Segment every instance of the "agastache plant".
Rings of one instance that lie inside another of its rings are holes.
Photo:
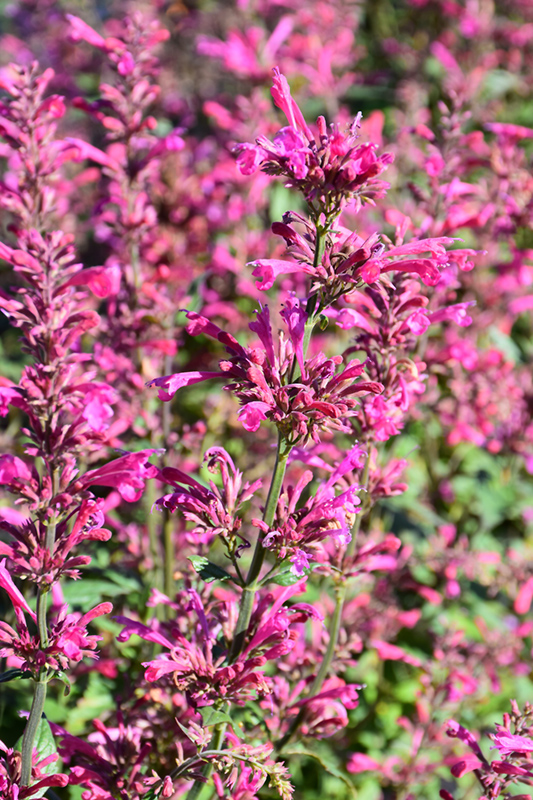
[[[424,364],[408,358],[418,337],[433,321],[425,311],[428,301],[411,275],[420,276],[426,285],[435,285],[448,261],[449,237],[392,244],[375,234],[365,240],[342,226],[338,218],[348,205],[354,211],[385,194],[386,184],[378,177],[392,158],[377,155],[374,145],[357,143],[358,118],[346,133],[318,118],[316,138],[291,95],[286,79],[276,68],[272,93],[275,104],[284,111],[289,124],[270,141],[260,136],[256,143],[236,147],[238,167],[247,175],[259,167],[268,174],[281,176],[307,202],[308,216],[287,212],[282,223],[273,223],[273,232],[284,237],[292,261],[260,259],[252,264],[261,290],[269,289],[280,274],[307,276],[307,295],[287,294],[280,313],[284,328],[278,332],[272,326],[268,305],[260,308],[249,328],[258,337],[260,346],[245,347],[204,316],[188,311],[188,334],[212,336],[227,352],[217,371],[180,372],[150,381],[166,402],[181,388],[208,380],[221,380],[240,403],[239,419],[246,430],[255,433],[264,422],[273,422],[278,431],[276,458],[262,517],[253,521],[258,533],[247,576],[238,565],[242,549],[234,545],[237,538],[250,545],[234,515],[236,492],[229,494],[226,476],[224,496],[174,469],[163,470],[160,477],[178,490],[157,502],[172,511],[181,509],[199,530],[221,535],[235,570],[233,581],[241,590],[238,619],[229,641],[225,641],[227,669],[239,676],[244,666],[242,659],[252,650],[259,634],[253,617],[264,601],[264,588],[279,575],[285,562],[295,578],[309,574],[312,567],[334,566],[336,604],[329,627],[329,644],[300,704],[293,705],[289,723],[275,747],[281,751],[302,725],[307,729],[328,677],[337,644],[348,581],[363,555],[357,543],[361,520],[374,500],[370,490],[372,446],[399,432],[410,407],[424,390]],[[306,470],[296,485],[286,484],[286,469],[291,460],[305,459],[324,442],[332,444],[340,434],[362,442],[346,452],[336,444],[330,477],[318,484],[313,497],[302,503],[302,493],[315,476]],[[354,350],[366,352],[366,360],[346,360],[345,355],[328,356],[316,349],[315,336],[331,317],[356,331]],[[147,680],[187,670],[181,656],[175,662],[158,659],[148,666]],[[225,740],[226,722],[219,723],[206,752],[219,749]],[[209,702],[222,709],[239,700],[225,689]],[[435,321],[460,315],[463,307],[435,313]],[[229,457],[218,448],[219,460],[235,470]],[[202,785],[198,780],[189,792],[191,798],[197,795]],[[247,498],[260,488],[258,484],[245,490]]]
[[[347,798],[355,791],[397,800],[525,797],[531,786],[531,605],[533,598],[530,480],[533,463],[531,356],[531,123],[533,16],[525,2],[409,0],[399,9],[335,0],[240,0],[220,14],[216,4],[115,2],[110,10],[88,0],[78,18],[52,0],[14,0],[6,9],[0,58],[21,64],[0,70],[0,203],[4,212],[0,254],[4,267],[0,300],[6,318],[1,341],[0,594],[8,610],[0,626],[2,713],[0,796],[15,800],[43,796],[92,800],[214,797],[253,800],[273,791],[285,800],[318,792]],[[24,356],[8,366],[18,335]]]
[[[108,273],[102,266],[83,270],[75,255],[71,235],[55,229],[61,201],[57,196],[63,163],[76,156],[70,142],[56,138],[57,121],[65,114],[64,99],[56,95],[44,96],[54,71],[41,72],[35,62],[26,68],[12,66],[2,74],[1,84],[9,96],[2,106],[1,134],[8,147],[10,189],[3,192],[2,201],[11,215],[14,244],[0,243],[0,257],[11,265],[20,282],[11,297],[3,291],[1,307],[22,336],[22,347],[31,360],[23,369],[19,384],[4,382],[2,390],[4,416],[12,405],[26,415],[24,457],[5,455],[0,457],[2,483],[30,513],[14,523],[2,520],[2,527],[11,537],[0,545],[3,558],[0,568],[0,584],[13,603],[14,625],[1,622],[1,652],[14,667],[12,677],[30,678],[34,687],[33,701],[22,740],[20,766],[6,768],[6,792],[10,781],[19,781],[23,796],[33,797],[45,785],[65,785],[67,777],[42,778],[43,762],[35,760],[34,743],[43,723],[41,719],[48,685],[55,677],[68,682],[65,671],[86,656],[94,657],[99,636],[88,634],[87,627],[94,618],[112,611],[111,603],[103,602],[85,614],[68,614],[66,605],[50,616],[47,607],[51,590],[62,577],[80,578],[80,569],[92,559],[80,551],[80,545],[93,540],[105,541],[112,533],[103,527],[104,519],[99,503],[87,488],[95,484],[115,486],[130,501],[151,473],[147,461],[151,451],[122,456],[110,465],[78,475],[80,454],[98,451],[106,442],[106,430],[113,415],[114,389],[101,380],[80,346],[82,336],[97,326],[100,319],[89,297],[104,298],[111,288]],[[36,590],[36,611],[31,607],[13,581],[11,574],[33,584]]]

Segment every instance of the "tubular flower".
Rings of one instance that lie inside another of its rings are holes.
[[[111,537],[111,532],[102,527],[104,519],[99,502],[92,499],[84,499],[75,513],[75,521],[70,531],[66,520],[57,525],[54,551],[50,552],[46,546],[46,525],[37,520],[26,519],[22,524],[16,525],[0,519],[0,527],[11,535],[13,541],[0,543],[0,555],[8,556],[12,564],[11,571],[16,576],[30,580],[39,586],[49,587],[58,581],[62,575],[75,579],[80,576],[78,568],[90,562],[90,555],[70,556],[71,550],[82,542],[91,540],[106,541]]]
[[[286,114],[289,125],[280,129],[271,141],[263,135],[258,137],[255,144],[248,143],[235,146],[237,164],[243,174],[251,174],[259,167],[268,174],[284,177],[287,181],[286,185],[298,189],[310,203],[340,211],[349,199],[355,199],[358,205],[384,195],[389,184],[377,178],[393,160],[392,154],[376,155],[376,145],[369,143],[358,143],[359,114],[345,132],[333,125],[328,128],[324,117],[320,116],[317,121],[318,134],[316,138],[305,122],[303,115],[290,93],[288,82],[278,69],[274,67],[274,83],[271,91],[275,104]]]
[[[240,419],[245,430],[256,431],[264,418],[273,421],[290,445],[311,440],[319,441],[321,430],[348,430],[344,420],[355,414],[359,402],[356,395],[369,393],[380,394],[382,385],[374,381],[355,381],[364,373],[365,365],[356,360],[349,362],[340,373],[335,372],[342,362],[342,356],[328,358],[321,353],[303,362],[303,341],[307,316],[296,298],[289,298],[282,313],[288,332],[288,339],[281,333],[277,354],[275,348],[268,307],[258,312],[256,321],[250,324],[250,329],[258,335],[263,347],[243,348],[234,338],[203,317],[193,312],[186,313],[191,322],[188,328],[190,334],[206,333],[224,344],[230,358],[220,362],[221,372],[179,373],[152,380],[148,385],[158,387],[160,400],[170,400],[178,389],[191,383],[223,376],[228,382],[226,389],[234,393],[241,403]],[[302,372],[297,379],[292,378],[297,364]]]
[[[313,474],[309,469],[304,472],[294,487],[290,486],[280,497],[275,519],[271,529],[260,520],[252,520],[264,533],[263,546],[276,553],[279,559],[288,559],[292,563],[291,572],[301,576],[308,569],[323,541],[331,537],[341,545],[346,545],[351,540],[351,529],[361,501],[357,494],[361,487],[356,483],[352,483],[345,477],[364,464],[364,453],[359,447],[355,446],[332,472],[328,479],[320,485],[304,504],[298,507],[302,494],[313,479]],[[335,491],[340,486],[344,491]]]
[[[326,235],[324,251],[317,265],[315,261],[316,239],[316,226],[300,214],[290,211],[283,214],[283,222],[273,222],[272,231],[283,238],[287,246],[287,252],[295,261],[279,259],[259,259],[249,263],[254,269],[253,274],[258,280],[257,287],[263,291],[270,289],[279,275],[294,273],[305,273],[312,277],[311,293],[318,293],[325,307],[342,296],[368,284],[375,284],[384,279],[388,284],[387,273],[394,272],[417,275],[425,285],[434,286],[441,278],[441,270],[449,264],[455,252],[446,250],[455,240],[448,237],[414,240],[406,244],[395,246],[384,244],[377,233],[373,233],[365,239],[344,228],[335,228]]]
[[[215,447],[206,452],[204,460],[208,465],[208,469],[214,473],[219,466],[222,479],[222,489],[219,489],[212,480],[207,488],[178,469],[167,467],[161,470],[160,478],[177,490],[157,500],[156,505],[173,511],[180,510],[186,519],[194,523],[193,533],[202,536],[204,541],[210,536],[217,534],[228,540],[238,536],[243,520],[237,513],[243,504],[252,497],[262,484],[260,478],[251,484],[247,482],[243,484],[241,471],[237,470],[230,456],[223,448]]]
[[[82,616],[78,614],[67,614],[67,606],[63,606],[56,619],[49,624],[49,640],[46,646],[42,646],[38,637],[29,633],[25,614],[29,614],[32,619],[36,621],[35,613],[31,610],[10,577],[2,561],[0,565],[0,584],[10,596],[16,619],[15,628],[0,620],[0,657],[14,656],[20,660],[20,667],[37,675],[44,666],[57,670],[66,670],[71,662],[77,663],[84,657],[98,658],[94,651],[101,636],[87,634],[87,625],[95,618],[111,612],[112,605],[106,602],[100,604]]]
[[[21,753],[7,746],[0,740],[0,795],[3,800],[29,800],[43,796],[49,787],[65,787],[69,782],[68,776],[63,774],[49,774],[46,768],[58,760],[57,752],[37,761],[35,750],[32,761],[31,785],[21,787]]]
[[[272,594],[264,595],[258,604],[250,622],[247,647],[232,664],[227,664],[227,654],[220,638],[221,624],[216,621],[212,610],[208,617],[199,595],[193,590],[189,590],[187,610],[195,613],[196,623],[187,636],[180,631],[180,618],[160,629],[155,619],[148,626],[124,617],[116,618],[125,627],[119,635],[119,641],[127,641],[133,634],[162,646],[166,651],[153,660],[145,663],[145,677],[148,682],[171,680],[177,690],[186,694],[187,702],[196,707],[215,705],[222,699],[242,705],[249,699],[256,696],[264,696],[270,692],[270,683],[262,669],[267,662],[290,652],[297,636],[292,626],[316,615],[316,611],[305,603],[284,607],[283,603],[293,595],[302,592],[305,580],[283,590],[274,601]]]

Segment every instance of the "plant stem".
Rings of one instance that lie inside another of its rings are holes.
[[[228,658],[230,664],[234,662],[242,651],[253,610],[255,595],[260,586],[259,580],[266,553],[263,544],[265,534],[261,531],[258,536],[246,582],[241,597],[238,620]],[[273,524],[286,470],[288,458],[292,447],[285,442],[285,438],[279,430],[275,463],[263,516],[263,522],[270,528]],[[317,297],[313,296],[308,302],[306,309],[308,316],[305,326],[303,344],[303,354],[305,358],[316,321],[316,309]],[[316,226],[316,238],[314,258],[315,269],[320,263],[324,252],[326,228],[321,227],[317,219]],[[218,749],[222,743],[226,726],[217,726],[209,749]],[[196,782],[189,791],[186,800],[196,800],[202,791],[204,784]],[[208,765],[204,773],[207,780],[212,772],[212,766]],[[214,746],[216,735],[220,735],[220,741]],[[331,648],[333,653],[338,633]],[[342,609],[341,604],[339,615],[339,626]]]
[[[41,648],[45,650],[48,646],[48,639],[46,615],[47,607],[47,597],[48,593],[39,588],[37,595],[37,623]]]
[[[268,527],[271,527],[274,521],[278,502],[280,496],[288,458],[290,452],[290,448],[283,449],[284,438],[279,432],[276,455],[276,459],[266,504],[263,516],[263,520]],[[265,555],[265,550],[262,544],[264,537],[262,533],[258,539],[255,549],[247,580],[247,586],[255,584],[259,576]]]
[[[44,680],[39,680],[36,684],[31,708],[27,723],[24,731],[21,752],[21,786],[28,786],[31,780],[33,748],[39,724],[42,718],[47,689],[47,682]]]
[[[173,533],[173,524],[167,509],[163,511],[163,526],[164,548],[164,593],[172,600],[174,597],[175,588],[174,579],[174,563],[175,553]]]
[[[263,545],[264,535],[261,531],[258,537],[246,583],[242,593],[238,620],[229,656],[230,664],[235,660],[243,648],[245,635],[248,628],[253,609],[254,600],[258,587],[258,581],[265,556],[265,549]],[[263,521],[270,528],[273,523],[286,469],[287,461],[291,448],[283,448],[284,437],[279,432],[275,464],[263,517]]]
[[[31,779],[33,750],[38,727],[42,717],[47,691],[48,672],[46,667],[40,671],[39,680],[35,682],[35,689],[29,716],[24,731],[21,752],[21,786],[29,786]],[[47,628],[47,596],[49,589],[39,587],[37,593],[37,604],[36,609],[38,633],[41,651],[47,649],[49,642]],[[45,546],[49,553],[53,554],[54,549],[57,523],[57,517],[55,513],[47,524],[45,539]],[[53,498],[58,492],[58,471],[54,469],[52,473],[52,488]]]
[[[160,591],[164,591],[163,578],[163,561],[160,549],[159,525],[159,521],[155,514],[152,513],[153,506],[157,498],[156,489],[153,480],[147,483],[143,497],[143,501],[147,522],[149,547],[153,565],[151,571],[152,585]]]
[[[309,697],[313,697],[320,693],[324,682],[328,675],[335,653],[342,620],[342,613],[347,593],[348,586],[347,579],[343,575],[342,582],[338,583],[335,590],[336,594],[336,600],[334,612],[329,627],[329,637],[328,646],[323,658],[318,672],[309,691]],[[352,530],[352,536],[343,557],[343,565],[354,555],[362,517],[367,509],[362,508],[357,515]],[[306,707],[302,706],[286,734],[275,744],[278,752],[288,743],[297,731],[305,717]],[[370,453],[368,454],[366,460],[362,478],[362,485],[366,489],[368,482]]]
[[[224,738],[226,727],[225,722],[215,726],[211,741],[209,745],[208,752],[216,751],[220,751]],[[204,788],[206,784],[196,781],[190,789],[185,800],[196,800]],[[209,762],[204,769],[204,776],[207,781],[211,775],[214,767]]]

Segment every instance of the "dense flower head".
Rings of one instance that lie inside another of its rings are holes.
[[[274,67],[274,83],[271,91],[275,104],[286,114],[289,124],[277,132],[272,141],[262,135],[258,137],[255,144],[236,145],[237,163],[243,174],[252,174],[259,166],[268,174],[287,178],[287,185],[302,192],[308,203],[318,209],[338,212],[347,201],[355,198],[359,205],[384,195],[388,185],[378,177],[394,159],[391,154],[376,155],[375,146],[370,143],[357,143],[360,115],[344,132],[333,124],[329,129],[323,116],[317,119],[318,137],[313,135],[291,94],[287,79]]]
[[[220,490],[212,480],[207,488],[193,478],[173,467],[164,467],[158,477],[178,490],[162,497],[156,502],[157,506],[173,511],[180,510],[186,520],[194,523],[193,533],[207,543],[213,535],[220,535],[231,546],[235,546],[235,536],[247,544],[240,531],[243,523],[242,517],[239,513],[242,505],[252,497],[262,484],[260,478],[252,483],[247,482],[243,483],[243,475],[236,467],[231,457],[223,448],[213,447],[206,452],[204,459],[210,471],[215,473],[219,467],[223,484]]]
[[[270,717],[265,721],[272,734],[281,738],[287,731],[297,715],[304,711],[301,731],[304,736],[320,739],[334,735],[348,725],[348,711],[358,707],[358,692],[363,687],[359,684],[347,684],[343,679],[332,677],[325,681],[321,691],[317,694],[309,694],[312,678],[301,680],[293,688],[285,677],[278,675],[273,680],[272,694],[260,702],[265,712],[271,711]]]
[[[356,360],[351,361],[337,374],[337,369],[342,363],[342,356],[327,358],[323,353],[303,361],[303,344],[307,315],[296,298],[289,298],[282,313],[286,325],[288,337],[280,334],[277,354],[275,347],[269,312],[266,306],[257,313],[257,321],[250,324],[250,329],[259,336],[262,347],[243,348],[230,334],[225,333],[213,323],[194,312],[187,312],[191,322],[187,331],[194,335],[206,333],[224,344],[230,358],[220,362],[220,372],[184,372],[152,380],[148,385],[159,387],[159,397],[169,401],[178,389],[211,378],[225,378],[228,382],[227,388],[241,401],[240,421],[247,431],[255,431],[265,418],[274,422],[282,434],[291,444],[312,439],[318,442],[321,431],[329,429],[348,430],[343,419],[354,414],[358,404],[357,395],[368,392],[379,393],[382,388],[378,382],[366,381],[354,382],[364,373],[365,365]],[[297,366],[300,372],[299,378],[294,379]]]
[[[434,287],[441,278],[441,270],[448,266],[454,252],[445,249],[455,241],[448,237],[416,240],[400,245],[385,244],[377,233],[373,233],[365,239],[341,227],[335,227],[325,235],[324,251],[317,264],[315,256],[317,241],[316,226],[297,212],[285,212],[282,222],[273,222],[272,231],[283,238],[287,246],[287,254],[292,256],[296,261],[276,259],[259,259],[249,263],[254,267],[253,275],[261,280],[257,285],[260,290],[269,290],[279,275],[301,272],[311,277],[311,294],[318,294],[321,307],[327,307],[343,296],[368,284],[373,285],[384,279],[386,284],[390,284],[387,273],[394,272],[418,275],[424,284]]]
[[[290,651],[297,636],[291,627],[315,615],[315,611],[305,603],[283,608],[284,601],[303,590],[304,585],[300,582],[284,590],[276,599],[270,594],[262,596],[251,620],[247,644],[243,652],[228,664],[224,641],[220,639],[222,628],[216,609],[206,610],[196,590],[188,591],[188,610],[196,615],[196,623],[188,638],[180,632],[178,621],[168,624],[160,631],[155,619],[149,626],[124,617],[116,618],[125,626],[118,639],[125,642],[134,634],[148,641],[157,643],[166,651],[151,661],[144,663],[146,680],[150,682],[171,680],[177,690],[184,693],[194,708],[220,704],[221,700],[231,700],[239,705],[254,697],[270,693],[270,686],[263,669],[268,660],[276,659]]]
[[[70,784],[83,786],[85,790],[82,796],[92,798],[116,797],[124,800],[144,794],[149,784],[141,770],[143,761],[150,749],[150,745],[142,742],[141,731],[133,726],[126,725],[121,717],[116,728],[107,726],[97,719],[92,722],[96,730],[89,736],[87,741],[72,735],[58,726],[53,727],[59,739],[59,754],[71,767],[69,779]]]
[[[95,618],[111,612],[113,606],[107,602],[102,603],[83,615],[67,613],[68,606],[64,605],[49,626],[48,642],[42,643],[37,635],[30,633],[26,619],[27,615],[36,623],[36,616],[13,582],[3,560],[0,564],[0,585],[8,594],[12,603],[16,619],[15,628],[5,622],[0,622],[0,654],[5,657],[15,657],[21,669],[32,673],[37,677],[42,669],[65,670],[72,663],[77,663],[85,657],[98,658],[95,652],[100,636],[88,634],[87,625]]]
[[[485,447],[492,453],[506,451],[515,452],[523,458],[529,471],[533,463],[533,428],[530,422],[529,411],[533,389],[530,370],[516,365],[506,359],[505,354],[495,347],[472,350],[460,340],[451,339],[449,345],[443,348],[442,353],[435,354],[435,362],[447,364],[450,374],[449,386],[453,393],[440,401],[440,414],[447,431],[448,441],[453,444],[464,441]]]
[[[281,560],[288,559],[292,565],[291,570],[300,577],[318,556],[319,562],[320,546],[325,539],[332,538],[340,548],[350,541],[355,514],[359,512],[360,498],[358,494],[360,487],[357,482],[353,482],[353,473],[364,464],[364,452],[356,445],[333,470],[329,476],[305,502],[301,503],[302,495],[313,480],[313,472],[305,469],[295,486],[290,486],[281,494],[274,522],[270,528],[260,520],[254,520],[254,524],[264,533],[263,546],[273,552]]]
[[[511,713],[504,713],[504,725],[496,725],[496,733],[488,733],[494,743],[491,749],[496,749],[501,759],[490,762],[487,760],[473,734],[453,720],[448,721],[447,736],[458,738],[467,744],[471,752],[455,760],[451,767],[452,774],[456,777],[461,777],[472,770],[476,770],[480,782],[488,797],[497,797],[508,789],[515,789],[517,783],[530,785],[533,775],[531,757],[533,746],[531,738],[531,724],[532,708],[530,704],[526,703],[522,712],[515,701],[511,700]],[[513,797],[526,798],[526,794],[517,795],[513,793]]]
[[[103,527],[104,519],[100,502],[88,498],[83,500],[79,508],[71,513],[70,517],[57,525],[54,548],[52,553],[46,545],[47,525],[41,520],[34,521],[30,517],[18,525],[0,519],[0,527],[12,537],[8,542],[0,542],[0,555],[9,557],[13,574],[21,578],[30,580],[37,585],[44,588],[53,585],[63,576],[75,579],[80,577],[80,567],[90,563],[90,555],[75,555],[70,552],[82,543],[93,540],[105,541],[110,538],[111,532]]]

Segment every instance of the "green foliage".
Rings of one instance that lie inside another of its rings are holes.
[[[206,583],[210,583],[216,580],[223,581],[232,580],[232,576],[219,566],[211,562],[203,556],[194,555],[187,558],[190,561],[193,568],[197,573]]]
[[[54,737],[49,724],[46,718],[42,718],[39,723],[35,739],[34,748],[37,752],[36,762],[39,762],[53,755],[58,756],[55,760],[41,768],[41,772],[46,775],[53,775],[59,773],[61,765]],[[47,790],[46,787],[33,793],[32,797],[40,798],[44,796]],[[14,749],[20,751],[22,744],[22,736],[17,742]]]

